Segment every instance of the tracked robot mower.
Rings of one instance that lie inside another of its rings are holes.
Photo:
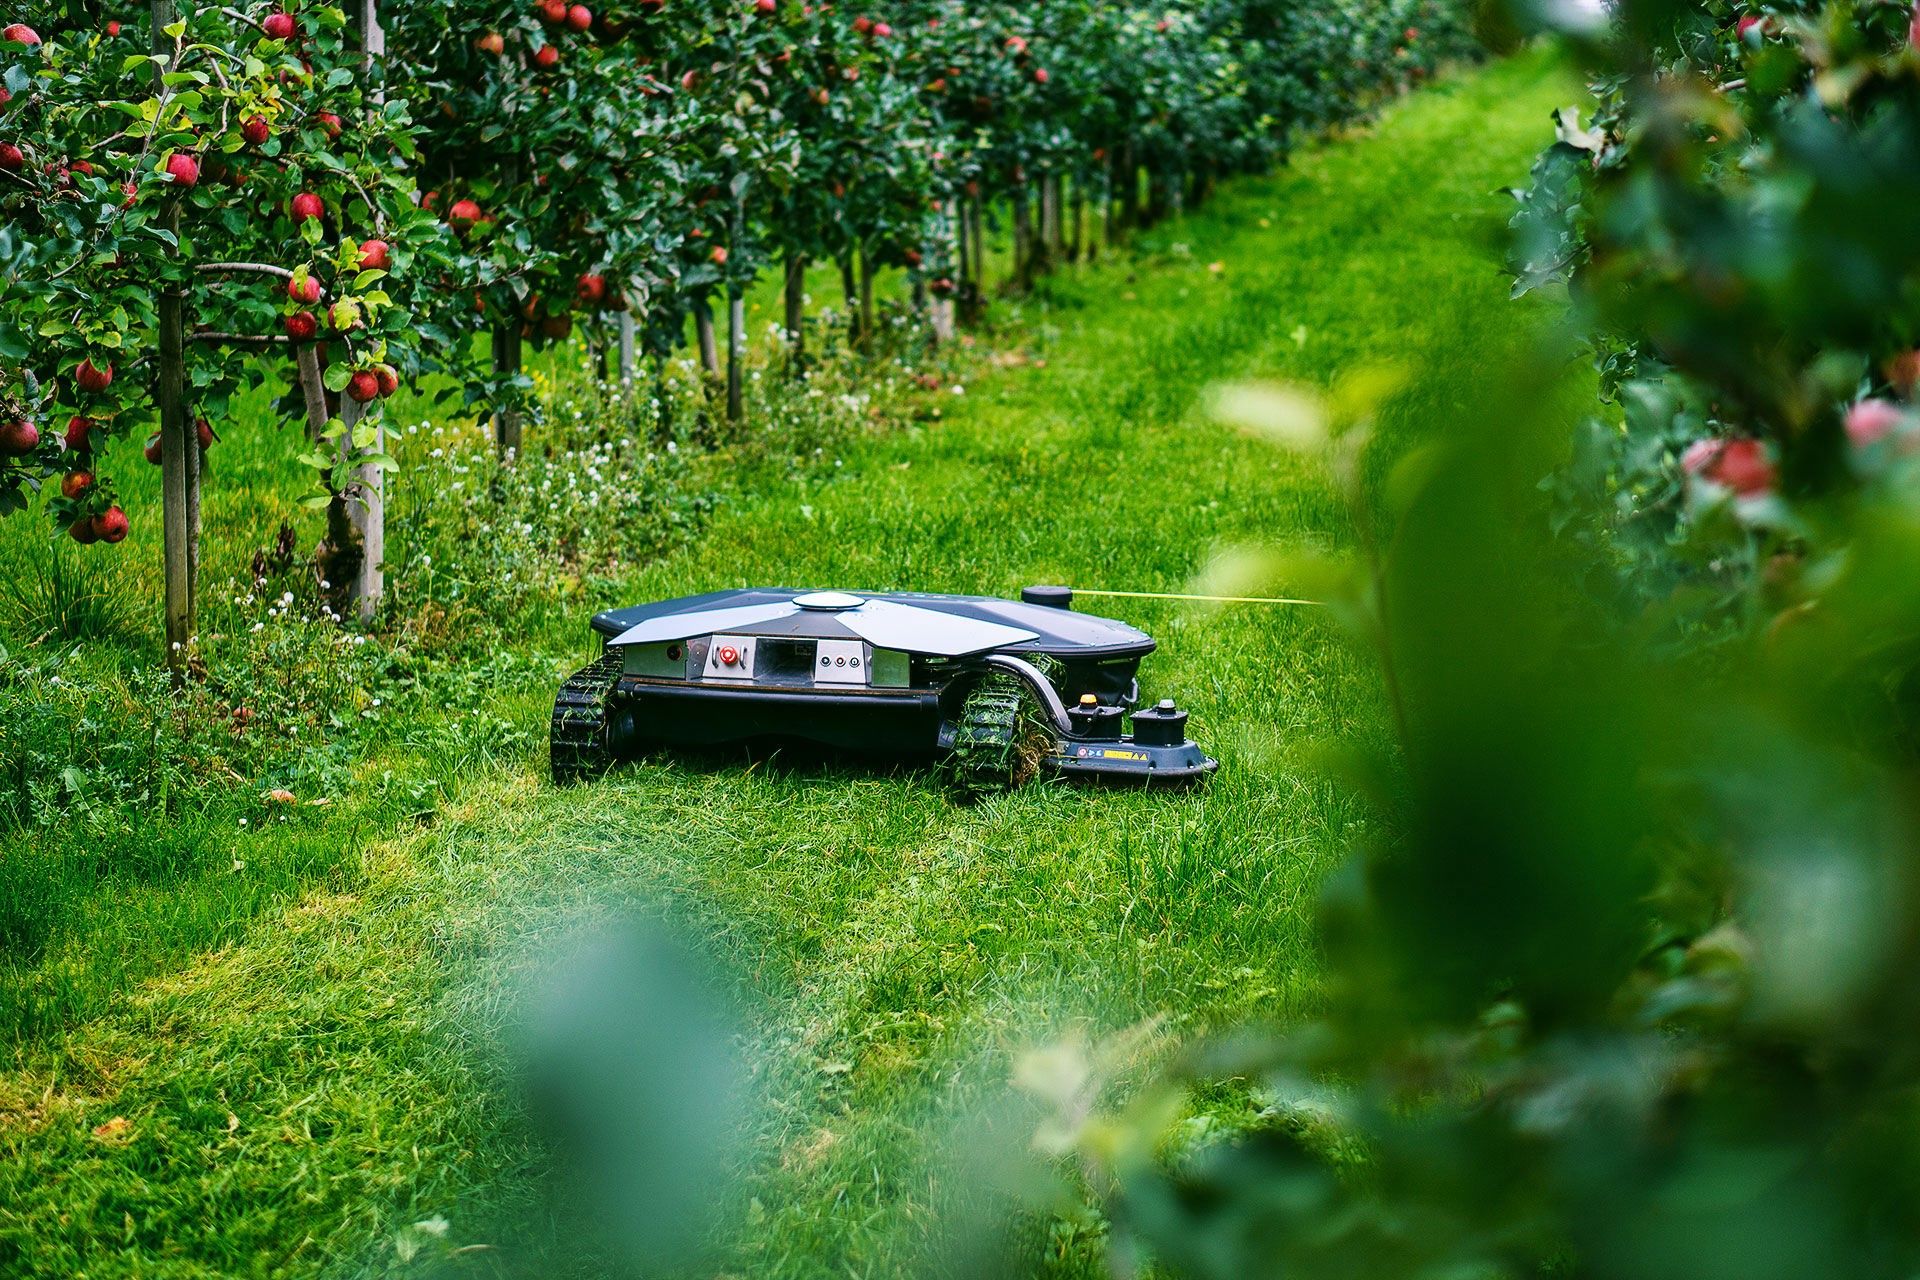
[[[564,683],[551,718],[551,767],[556,782],[574,782],[653,749],[788,740],[891,756],[943,757],[957,790],[970,795],[1002,790],[1049,773],[1078,780],[1146,785],[1191,785],[1218,767],[1186,735],[1188,715],[1169,700],[1138,710],[1137,669],[1156,642],[1125,623],[1075,612],[1066,587],[1030,587],[1019,602],[978,596],[753,589],[709,593],[599,614],[591,623],[604,642],[602,657]]]

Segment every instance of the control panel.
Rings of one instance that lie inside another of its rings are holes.
[[[824,685],[868,685],[870,676],[866,644],[857,640],[822,639],[818,642],[814,673],[814,683]]]
[[[707,647],[704,675],[705,679],[752,681],[756,671],[755,661],[756,643],[755,637],[714,635]]]

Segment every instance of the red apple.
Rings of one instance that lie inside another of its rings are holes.
[[[1730,489],[1739,497],[1750,497],[1763,494],[1771,490],[1775,477],[1774,468],[1759,440],[1745,438],[1732,440],[1704,439],[1689,447],[1682,458],[1682,466],[1688,473]]]
[[[111,507],[105,512],[92,519],[93,531],[99,540],[110,545],[119,543],[127,537],[129,530],[129,520],[123,509],[116,505]]]
[[[505,43],[503,36],[497,32],[489,32],[479,38],[476,44],[481,51],[496,56],[504,55]]]
[[[256,115],[243,122],[242,135],[246,142],[255,146],[263,145],[271,138],[271,129],[264,116]]]
[[[98,541],[98,536],[95,531],[92,517],[83,515],[74,520],[68,527],[69,536],[76,542],[82,545],[92,545]]]
[[[310,304],[318,302],[323,292],[319,280],[311,275],[303,277],[298,276],[289,280],[286,291],[289,298],[297,303]]]
[[[359,265],[361,270],[387,270],[391,264],[390,246],[384,241],[376,238],[362,242],[360,249]]]
[[[570,318],[564,315],[548,316],[542,323],[542,331],[545,337],[551,340],[561,340],[567,338],[572,333],[572,322]]]
[[[1886,438],[1902,423],[1904,415],[1897,405],[1883,399],[1871,398],[1859,402],[1850,407],[1845,418],[1845,428],[1850,441],[1854,447],[1864,449]]]
[[[1902,395],[1911,396],[1920,384],[1920,349],[1913,349],[1896,354],[1885,361],[1883,370],[1887,379]]]
[[[680,79],[681,88],[685,91],[693,91],[699,82],[698,72],[694,70],[687,70]]]
[[[13,172],[21,172],[25,166],[25,158],[21,149],[13,143],[0,143],[0,168]]]
[[[584,304],[598,306],[604,302],[607,294],[607,284],[604,276],[590,273],[581,275],[577,283],[577,298]]]
[[[540,15],[545,22],[556,26],[563,25],[567,19],[569,6],[566,0],[541,0],[539,7]]]
[[[575,3],[566,12],[566,23],[573,31],[585,33],[593,26],[593,13],[586,5]]]
[[[313,340],[318,334],[318,319],[312,312],[302,311],[285,317],[284,325],[287,334],[294,342],[304,342]]]
[[[550,69],[558,64],[560,60],[560,52],[556,45],[548,44],[537,50],[534,56],[534,61],[537,66],[543,69]]]
[[[149,437],[143,449],[143,455],[149,463],[155,466],[160,466],[163,462],[163,452],[162,439],[160,433],[156,432]]]
[[[1748,15],[1740,17],[1736,25],[1736,37],[1743,41],[1751,31],[1758,28],[1765,34],[1765,18],[1757,15]]]
[[[716,246],[709,255],[711,261],[716,265],[723,265],[727,262],[729,254],[727,248],[723,246]]]
[[[33,28],[21,23],[13,23],[0,30],[0,39],[30,46],[40,45],[42,39]]]
[[[76,384],[83,390],[95,394],[106,391],[113,381],[114,369],[110,362],[101,367],[95,366],[89,357],[78,366],[75,375]]]
[[[1764,493],[1772,488],[1775,478],[1775,470],[1761,443],[1753,438],[1730,441],[1721,456],[1716,471],[1716,478],[1740,496],[1752,496]]]
[[[61,495],[69,501],[76,501],[91,488],[94,482],[93,473],[83,470],[77,470],[64,475],[61,482]]]
[[[380,393],[379,381],[375,374],[368,370],[354,372],[347,386],[346,391],[350,398],[359,403],[364,404],[373,401]]]
[[[462,199],[455,202],[449,210],[447,222],[457,230],[465,230],[471,228],[481,217],[481,210],[477,203],[470,199]]]
[[[755,9],[762,14],[771,14],[777,11],[778,5],[778,0],[755,0]]]
[[[80,415],[76,415],[70,418],[64,437],[64,446],[70,451],[87,453],[91,449],[90,436],[95,424],[91,419]]]
[[[0,425],[0,455],[23,456],[32,452],[39,445],[40,433],[34,424],[23,419],[16,419]]]
[[[213,431],[209,422],[204,418],[197,418],[195,422],[195,432],[200,447],[203,451],[211,448],[217,438]]]
[[[870,33],[872,39],[883,39],[891,36],[893,32],[888,23],[882,21],[873,23]]]
[[[104,30],[106,35],[110,38],[114,38],[119,36],[121,32],[121,23],[116,20],[108,20],[105,24]]]
[[[191,188],[197,183],[200,173],[200,165],[196,158],[184,152],[177,152],[168,158],[163,168],[175,185],[185,188]]]
[[[337,301],[327,311],[327,322],[337,332],[346,333],[362,327],[364,320],[360,304],[350,298]]]
[[[874,25],[873,20],[865,15],[861,15],[856,17],[852,24],[853,30],[863,36],[869,35]]]
[[[296,23],[292,16],[284,12],[277,10],[268,14],[262,22],[262,28],[267,38],[283,41],[292,39],[296,32]]]
[[[290,202],[290,215],[297,224],[308,219],[323,217],[325,212],[324,202],[318,195],[310,192],[302,192],[295,195]]]
[[[1041,84],[1045,84],[1050,80],[1049,72],[1044,68],[1039,68],[1034,73],[1034,78],[1037,83]]]
[[[315,114],[314,119],[329,140],[335,140],[340,137],[344,129],[344,122],[340,116],[331,112],[319,112]]]
[[[381,398],[393,395],[399,389],[399,379],[397,371],[391,365],[383,363],[374,366],[373,371]]]

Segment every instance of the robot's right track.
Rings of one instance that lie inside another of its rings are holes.
[[[564,784],[580,781],[603,772],[612,763],[608,731],[608,703],[610,694],[622,671],[622,657],[612,652],[574,674],[561,687],[552,713],[550,741],[550,768],[554,782]]]

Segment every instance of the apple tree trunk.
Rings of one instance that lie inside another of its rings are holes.
[[[873,351],[877,335],[873,288],[875,272],[870,246],[862,244],[860,248],[859,277],[859,320],[860,348],[869,355]]]
[[[1029,202],[1025,184],[1017,183],[1011,195],[1011,215],[1013,227],[1013,249],[1012,286],[1016,292],[1025,292],[1031,284],[1033,273],[1033,255],[1030,220],[1028,208]]]
[[[979,200],[969,200],[967,212],[967,221],[973,247],[972,258],[972,276],[967,288],[966,299],[967,314],[970,321],[978,319],[984,304],[985,295],[986,257],[983,209]]]
[[[496,326],[493,333],[492,347],[493,367],[497,378],[504,380],[516,376],[522,368],[523,339],[518,323],[509,319]],[[496,410],[494,417],[497,448],[502,457],[517,456],[522,448],[522,415],[516,404]]]
[[[941,206],[940,233],[942,241],[940,248],[942,260],[953,261],[956,255],[964,263],[964,240],[957,201],[947,200]],[[952,341],[955,331],[954,304],[952,291],[934,297],[928,309],[928,319],[933,341],[937,345]]]
[[[709,377],[719,378],[721,371],[710,295],[702,292],[693,299],[692,308],[695,321],[698,347],[702,366]]]
[[[787,256],[784,269],[784,311],[783,324],[795,358],[804,356],[805,292],[806,257],[796,253]]]
[[[1078,263],[1084,258],[1091,261],[1092,255],[1086,239],[1087,213],[1087,200],[1084,172],[1073,181],[1071,201],[1071,231],[1066,253],[1067,260],[1071,263]]]
[[[746,337],[744,293],[740,284],[736,282],[729,287],[727,381],[727,414],[729,422],[738,423],[744,418],[744,369]]]

